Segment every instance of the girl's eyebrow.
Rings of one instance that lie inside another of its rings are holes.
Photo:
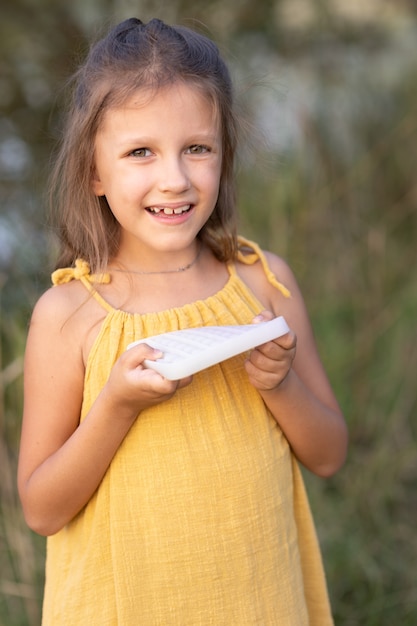
[[[220,136],[216,134],[210,133],[197,133],[194,138],[199,141],[199,140],[203,140],[211,142],[217,142],[220,140]]]
[[[125,136],[127,137],[123,137],[117,142],[122,145],[129,143],[127,144],[133,144],[143,146],[143,145],[147,145],[153,142],[152,138],[144,136],[140,137],[133,137]]]
[[[206,142],[216,144],[221,142],[220,137],[213,133],[197,132],[199,133],[191,134],[185,139],[184,144],[190,144]],[[141,146],[146,146],[155,142],[157,140],[149,136],[131,136],[121,137],[119,141],[116,142],[120,145],[130,144]]]

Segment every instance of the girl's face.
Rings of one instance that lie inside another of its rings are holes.
[[[175,265],[181,265],[181,252],[186,262],[196,245],[195,238],[212,213],[218,197],[221,171],[222,150],[220,128],[212,106],[195,87],[179,83],[163,89],[154,94],[139,92],[129,99],[123,107],[107,111],[97,134],[95,144],[95,171],[92,182],[93,192],[98,196],[106,196],[109,205],[121,228],[119,258],[136,257],[142,261],[155,258],[155,251],[167,260],[169,254],[176,253]]]

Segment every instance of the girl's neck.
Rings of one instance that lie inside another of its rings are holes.
[[[171,273],[150,270],[150,271],[140,269],[138,274],[132,264],[115,259],[109,268],[111,275],[110,283],[101,287],[102,296],[109,301],[114,308],[133,313],[147,314],[182,307],[197,301],[204,300],[220,291],[228,281],[229,273],[226,265],[217,260],[208,248],[203,245],[197,251],[198,257],[188,270]],[[128,271],[114,271],[119,267]]]
[[[108,266],[110,271],[119,272],[128,274],[145,275],[174,274],[185,272],[190,269],[198,262],[202,249],[202,245],[198,244],[197,252],[192,260],[185,265],[181,265],[177,267],[171,267],[164,269],[144,270],[146,269],[133,268],[130,263],[125,264],[120,261]]]

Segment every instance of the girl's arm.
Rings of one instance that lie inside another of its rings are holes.
[[[123,354],[115,365],[107,382],[85,419],[79,424],[83,393],[84,373],[83,343],[88,333],[81,337],[81,328],[91,328],[95,321],[89,318],[89,311],[93,306],[69,307],[65,295],[70,285],[50,290],[40,299],[34,311],[29,332],[25,357],[24,394],[24,410],[18,474],[19,492],[27,523],[36,532],[47,535],[56,533],[83,508],[95,492],[119,447],[141,410],[170,398],[179,385],[163,378],[151,370],[142,368],[143,358],[155,358],[159,355],[148,346],[142,345]]]
[[[252,352],[246,364],[246,368],[251,382],[259,391],[269,409],[281,428],[298,459],[312,472],[323,477],[332,476],[345,461],[348,440],[346,424],[319,357],[311,326],[303,299],[293,274],[288,266],[280,258],[268,254],[268,261],[273,272],[291,290],[291,299],[284,299],[276,289],[272,290],[267,286],[263,295],[263,302],[267,301],[274,315],[265,312],[263,316],[267,318],[283,314],[292,332],[275,341],[265,344]]]

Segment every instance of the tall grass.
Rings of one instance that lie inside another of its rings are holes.
[[[348,422],[351,441],[348,461],[340,473],[326,482],[305,474],[322,545],[337,626],[409,626],[417,624],[417,585],[415,577],[417,554],[415,523],[417,512],[417,388],[416,384],[417,358],[417,188],[413,167],[417,161],[415,76],[397,96],[398,103],[384,121],[377,117],[358,120],[351,132],[360,140],[347,161],[334,146],[338,128],[329,129],[326,120],[309,116],[304,119],[305,143],[281,157],[261,174],[245,171],[240,175],[241,232],[288,259],[299,280],[310,312],[321,353]],[[26,529],[19,506],[15,479],[22,398],[22,359],[29,307],[35,294],[24,275],[13,285],[23,294],[19,312],[3,306],[1,321],[0,406],[0,623],[4,626],[37,626],[39,622],[45,542]]]
[[[16,485],[17,452],[22,404],[22,377],[25,328],[21,323],[16,323],[13,317],[5,314],[2,306],[0,319],[1,329],[0,376],[0,554],[0,625],[5,626],[22,626],[40,624],[39,598],[41,593],[42,565],[43,555],[41,550],[42,540],[33,536],[26,527],[19,504]]]

